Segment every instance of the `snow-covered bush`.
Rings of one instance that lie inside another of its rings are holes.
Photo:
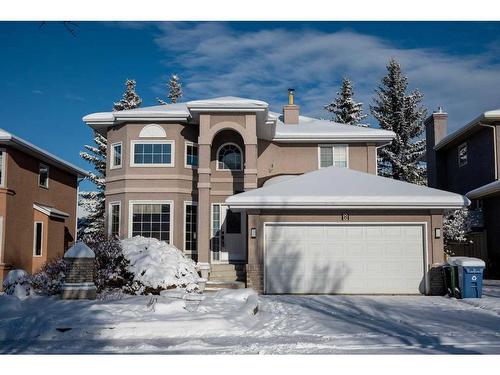
[[[162,241],[152,238],[147,238],[138,236],[128,239],[122,240],[123,255],[128,262],[127,270],[133,275],[132,283],[128,286],[127,291],[136,294],[159,294],[162,290],[174,288],[184,288],[191,291],[197,290],[197,283],[199,279],[195,263],[192,259],[187,258],[179,249]]]
[[[114,237],[107,236],[101,232],[91,236],[86,236],[85,241],[87,245],[95,252],[95,265],[94,280],[98,293],[106,289],[120,288],[131,282],[131,276],[127,270],[127,262],[124,258],[120,240]]]
[[[449,254],[450,250],[449,244],[454,242],[462,243],[467,241],[466,234],[470,231],[471,227],[471,223],[470,212],[468,208],[462,208],[462,209],[446,211],[443,217],[443,235],[445,251],[450,255],[454,254]]]
[[[57,258],[44,264],[40,271],[31,276],[31,283],[33,288],[38,294],[49,295],[54,295],[62,293],[62,288],[68,268],[68,264],[63,258]]]
[[[14,269],[9,272],[5,278],[3,282],[3,287],[6,294],[15,296],[19,298],[24,298],[32,294],[31,280],[30,275],[25,271],[21,269]]]

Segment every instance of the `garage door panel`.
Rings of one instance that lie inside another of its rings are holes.
[[[372,294],[381,293],[419,293],[424,274],[423,256],[424,258],[423,229],[422,225],[390,225],[380,224],[358,225],[306,224],[282,224],[265,226],[265,265],[266,293],[362,293]],[[301,235],[290,238],[292,233]]]

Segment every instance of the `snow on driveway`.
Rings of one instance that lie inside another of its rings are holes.
[[[5,296],[0,296],[0,353],[237,353],[241,354],[328,353],[489,353],[500,354],[500,283],[485,287],[485,298],[478,300],[457,300],[444,297],[404,296],[259,296],[259,313],[253,314],[257,298],[252,290],[222,291],[205,295],[204,299],[187,301],[175,292],[153,298],[142,296],[106,301],[62,301],[56,298],[35,297],[21,301]]]

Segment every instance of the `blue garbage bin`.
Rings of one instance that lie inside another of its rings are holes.
[[[458,274],[458,282],[461,298],[482,298],[482,293],[483,271],[485,267],[485,263],[482,259],[463,257],[459,257],[454,260],[454,264],[457,266]]]

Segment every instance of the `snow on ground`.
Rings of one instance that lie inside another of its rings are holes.
[[[254,315],[257,296],[252,290],[227,290],[201,295],[187,295],[179,291],[168,291],[159,296],[129,296],[101,301],[63,301],[53,297],[34,297],[20,300],[10,296],[0,296],[0,353],[255,353],[283,354],[288,353],[488,353],[500,354],[500,283],[486,284],[485,298],[478,300],[459,300],[443,297],[407,296],[258,296],[259,311]]]

